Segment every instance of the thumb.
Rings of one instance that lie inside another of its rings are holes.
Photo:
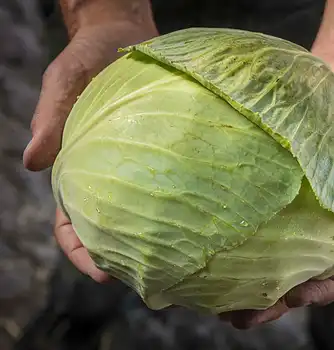
[[[52,165],[60,149],[63,130],[67,117],[77,98],[82,92],[87,85],[86,72],[84,66],[76,56],[71,51],[71,43],[65,49],[49,66],[44,74],[42,82],[42,87],[38,103],[31,123],[32,139],[28,145],[24,152],[23,159],[24,167],[32,171],[40,171]]]

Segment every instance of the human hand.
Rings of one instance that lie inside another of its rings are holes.
[[[97,282],[100,283],[104,283],[109,281],[109,277],[108,274],[98,269],[89,255],[87,250],[82,244],[80,240],[76,234],[70,221],[59,208],[56,210],[55,231],[55,237],[57,242],[67,257],[79,271],[87,275]]]
[[[330,41],[328,39],[327,41],[327,36],[324,36],[320,34],[318,38],[315,41],[311,49],[311,53],[315,56],[321,59],[328,64],[333,71],[334,71],[334,51]]]
[[[323,47],[323,46],[316,46],[311,50],[312,54],[321,59],[326,63],[327,63],[332,70],[333,72],[334,70],[334,52],[328,51],[328,49],[324,48]]]
[[[105,13],[106,19],[99,17],[96,24],[96,16],[89,21],[85,18],[85,24],[74,33],[70,27],[69,31],[73,37],[69,44],[63,51],[48,67],[43,77],[41,93],[31,125],[33,138],[26,149],[23,158],[25,167],[33,171],[42,170],[52,165],[60,149],[62,133],[67,117],[77,98],[81,94],[92,78],[113,61],[119,57],[118,48],[123,47],[143,41],[158,35],[152,19],[150,24],[145,22],[149,21],[144,18],[137,23],[133,20],[123,18],[116,21],[112,16]],[[110,2],[101,0],[102,5]]]
[[[319,281],[313,280],[308,281],[292,289],[273,306],[265,310],[243,310],[224,313],[220,317],[224,320],[230,322],[235,327],[241,329],[245,329],[265,323],[276,320],[291,310],[291,309],[313,305],[323,306],[332,303],[334,300],[334,278],[331,278]]]
[[[158,34],[153,21],[148,0],[139,0],[135,2],[127,0],[112,1],[106,0],[87,1],[61,0],[63,7],[64,18],[71,40],[69,44],[57,58],[50,64],[43,77],[41,93],[31,125],[33,138],[24,152],[23,160],[26,168],[33,171],[40,171],[52,165],[60,149],[63,130],[67,118],[77,98],[83,91],[93,77],[118,57],[117,49],[149,39]],[[76,235],[70,222],[61,211],[56,210],[55,235],[60,246],[69,258],[80,271],[90,276],[98,282],[104,282],[107,278],[106,274],[97,269]]]

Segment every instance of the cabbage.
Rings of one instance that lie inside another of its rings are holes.
[[[322,279],[334,275],[334,75],[326,64],[295,44],[262,34],[229,29],[187,29],[162,36],[125,49],[125,55],[109,66],[91,82],[75,104],[65,126],[62,148],[53,167],[52,184],[57,203],[70,219],[77,234],[99,268],[120,279],[133,288],[150,308],[159,309],[175,304],[214,314],[237,309],[264,309],[272,305],[294,286],[312,278]]]

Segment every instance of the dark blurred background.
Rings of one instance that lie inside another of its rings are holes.
[[[47,65],[66,45],[67,38],[55,0],[0,0],[0,350],[214,350],[321,350],[334,349],[332,333],[334,329],[334,306],[295,310],[278,321],[246,331],[238,331],[214,317],[207,317],[179,308],[155,312],[148,310],[133,293],[120,282],[114,282],[109,285],[98,285],[74,269],[58,250],[52,236],[52,225],[54,206],[49,183],[50,172],[30,173],[24,170],[22,164],[22,152],[30,137],[29,125],[38,97],[42,74]],[[183,13],[182,24],[175,20],[172,11],[165,6],[165,2],[155,1],[154,7],[159,8],[160,30],[164,32],[188,25],[202,25],[201,19]],[[298,33],[301,43],[306,47],[310,46],[321,15],[322,5],[319,1],[312,11],[318,11],[319,17],[302,17],[306,25],[305,34]],[[296,24],[296,18],[278,12],[265,21],[275,23],[274,32],[282,24],[277,18],[284,15],[287,19],[286,32],[291,33],[292,24]],[[249,2],[243,1],[245,11],[250,11]],[[211,25],[217,25],[217,19],[211,16]],[[299,11],[297,17],[305,14]],[[175,2],[174,11],[179,7]]]

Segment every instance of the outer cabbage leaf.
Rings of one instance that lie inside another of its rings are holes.
[[[233,107],[268,132],[294,155],[300,164],[322,206],[334,212],[334,74],[328,66],[303,48],[285,40],[261,34],[232,29],[219,29],[193,28],[168,34],[129,48],[127,50],[137,50],[190,75],[206,87],[229,102]]]
[[[178,304],[191,307],[196,304],[196,309],[218,313],[234,310],[249,309],[251,304],[253,309],[265,309],[276,303],[278,299],[295,286],[313,278],[322,279],[334,276],[334,225],[333,214],[320,207],[308,182],[304,180],[300,193],[291,205],[284,209],[268,222],[260,226],[256,234],[248,239],[244,244],[229,251],[220,251],[210,260],[205,268],[184,280],[180,283],[162,292],[160,298],[172,304]],[[159,300],[155,301],[159,304]]]
[[[133,287],[150,306],[158,308],[167,305],[171,300],[162,298],[165,289],[171,293],[187,279],[203,270],[215,257],[241,245],[255,233],[260,225],[268,221],[295,199],[300,189],[303,173],[298,163],[289,152],[265,132],[234,109],[228,103],[184,73],[160,63],[146,55],[137,52],[126,55],[104,70],[87,88],[74,107],[66,124],[62,149],[54,165],[52,181],[54,193],[58,204],[71,219],[75,230],[99,266]],[[210,305],[215,311],[215,301]],[[243,273],[236,269],[235,274]]]

